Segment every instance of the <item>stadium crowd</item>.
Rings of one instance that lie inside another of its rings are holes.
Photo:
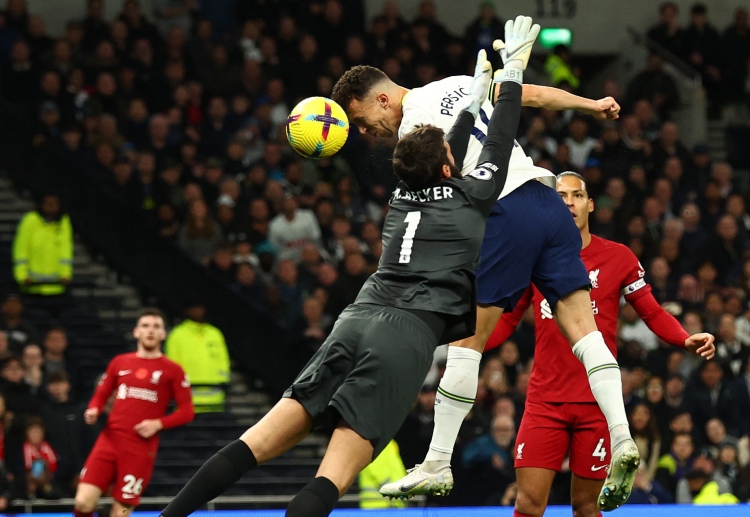
[[[284,124],[291,107],[304,97],[329,94],[334,83],[350,65],[369,64],[382,68],[396,83],[413,88],[444,76],[470,73],[472,55],[502,35],[502,23],[491,2],[482,2],[477,18],[462,35],[452,34],[441,22],[434,1],[424,0],[414,20],[404,20],[395,1],[384,2],[382,12],[367,21],[362,0],[197,2],[193,0],[125,0],[117,18],[104,20],[102,0],[88,0],[86,18],[70,21],[59,39],[47,35],[44,19],[30,12],[25,0],[9,0],[0,15],[0,94],[35,123],[34,146],[59,152],[105,193],[149,219],[153,231],[169,240],[298,339],[300,354],[309,356],[322,343],[337,315],[354,297],[381,257],[380,225],[394,181],[389,168],[390,145],[352,130],[344,150],[332,158],[315,161],[300,159],[285,142]],[[717,359],[702,365],[658,341],[628,305],[622,308],[619,342],[625,400],[646,468],[638,476],[634,502],[689,502],[708,479],[745,501],[750,500],[750,253],[750,195],[740,189],[729,163],[714,161],[706,144],[685,147],[672,117],[680,98],[656,53],[629,85],[609,79],[601,96],[614,94],[625,108],[621,119],[602,123],[568,112],[525,109],[518,141],[537,164],[558,173],[569,169],[583,174],[595,206],[591,232],[626,244],[639,257],[657,299],[692,333],[707,331],[717,335]],[[64,364],[64,329],[54,329],[43,338],[24,328],[20,298],[12,294],[4,300],[0,352],[5,355],[2,371],[4,454],[11,471],[32,481],[15,484],[18,496],[69,493],[86,446],[64,450],[74,424],[55,415],[79,414],[74,423],[81,426],[82,405],[90,391],[76,386],[74,402],[68,394],[75,369]],[[529,314],[510,341],[484,359],[476,405],[461,430],[456,492],[444,504],[513,504],[513,442],[520,419],[534,351],[533,317]],[[740,9],[724,32],[714,29],[705,5],[692,7],[689,27],[681,28],[675,5],[666,3],[649,35],[702,74],[714,114],[724,101],[745,101],[750,45],[747,12]],[[423,456],[430,438],[435,388],[443,364],[439,361],[398,438],[405,465],[410,465]],[[550,73],[552,84],[570,89],[587,79],[576,75],[575,55],[559,47],[554,53],[571,74]],[[47,462],[42,477],[35,476],[34,457]],[[11,495],[0,479],[0,509]],[[567,494],[558,493],[555,502],[565,502]]]

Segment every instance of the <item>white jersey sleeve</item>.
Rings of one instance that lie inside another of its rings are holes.
[[[452,76],[429,84],[423,87],[412,89],[404,98],[402,102],[403,117],[398,132],[398,138],[402,137],[420,125],[430,124],[440,128],[447,134],[456,120],[463,98],[469,94],[472,80],[471,76]],[[549,186],[554,186],[554,175],[548,170],[534,166],[532,161],[516,141],[510,160],[507,179],[500,198],[510,193],[529,180],[540,179]],[[462,170],[463,176],[475,170],[487,133],[488,123],[493,111],[491,103],[486,100],[481,107],[473,128]]]

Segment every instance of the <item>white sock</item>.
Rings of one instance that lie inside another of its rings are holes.
[[[435,403],[434,430],[425,463],[433,461],[442,462],[450,462],[455,442],[462,422],[473,406],[477,390],[479,369],[481,353],[468,348],[450,346],[448,350],[446,369],[439,385]]]
[[[577,358],[581,361],[586,369],[591,390],[597,402],[607,421],[611,437],[611,445],[614,452],[622,443],[631,438],[622,395],[622,381],[618,363],[606,345],[602,335],[598,330],[587,335],[574,345],[572,349]]]

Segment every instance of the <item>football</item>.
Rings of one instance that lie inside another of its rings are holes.
[[[319,159],[331,156],[340,150],[346,141],[349,133],[349,123],[346,114],[341,106],[332,100],[324,97],[311,97],[302,101],[295,106],[289,115],[286,127],[286,133],[289,143],[294,150],[301,155],[308,158]]]

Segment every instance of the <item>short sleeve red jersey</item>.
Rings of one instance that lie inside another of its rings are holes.
[[[164,356],[150,359],[140,358],[134,352],[113,357],[88,406],[101,411],[112,393],[116,395],[104,431],[110,434],[112,438],[147,445],[154,453],[157,449],[159,433],[148,439],[141,438],[134,429],[135,425],[146,419],[161,419],[165,429],[190,422],[194,416],[189,380],[181,367],[176,363]],[[165,415],[170,400],[176,400],[177,410],[165,417]]]
[[[534,286],[531,302],[534,306],[536,341],[533,367],[526,398],[549,402],[595,402],[584,367],[571,351],[571,346],[559,330],[548,302]],[[645,272],[635,255],[624,245],[593,236],[590,244],[581,251],[581,258],[588,272],[591,285],[591,304],[597,325],[612,353],[617,356],[616,335],[620,296],[631,302],[651,292],[651,288],[644,280]]]

